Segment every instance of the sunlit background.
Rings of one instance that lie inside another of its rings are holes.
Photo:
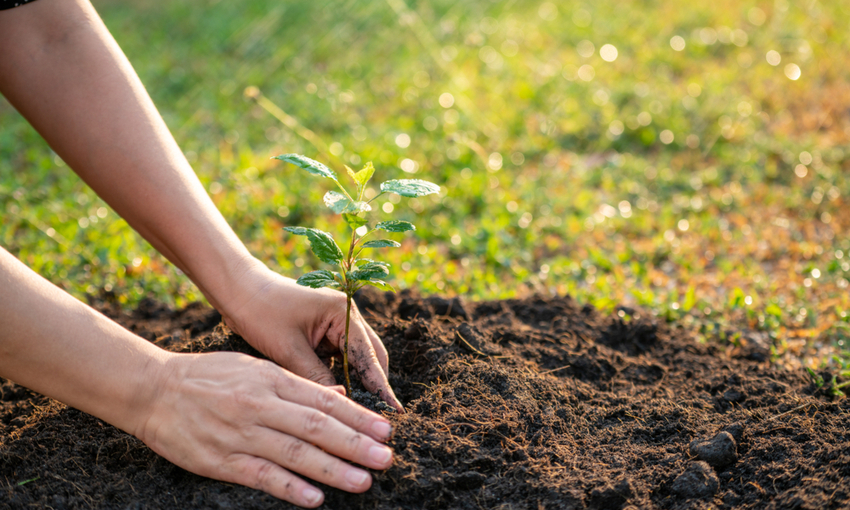
[[[291,277],[321,266],[301,239],[280,230],[285,225],[313,226],[341,234],[346,227],[321,204],[327,183],[270,157],[287,151],[305,154],[338,169],[374,161],[378,180],[417,177],[440,183],[443,194],[419,199],[379,198],[376,217],[412,220],[420,230],[404,238],[401,249],[385,252],[396,287],[483,299],[564,292],[606,310],[639,306],[690,329],[700,338],[720,339],[732,349],[744,342],[762,343],[790,363],[848,365],[850,251],[847,172],[850,149],[850,3],[843,1],[596,1],[592,2],[355,0],[137,1],[98,1],[94,4],[135,67],[199,177],[238,234],[261,260]],[[0,242],[34,269],[79,297],[110,291],[130,305],[147,296],[179,305],[201,297],[190,282],[159,256],[81,182],[6,102],[0,99]]]

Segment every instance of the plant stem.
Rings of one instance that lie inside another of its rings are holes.
[[[353,285],[348,279],[348,272],[351,271],[354,259],[353,254],[357,239],[356,229],[352,229],[352,235],[346,262],[343,267],[343,271],[345,283],[345,287],[344,291],[347,298],[346,320],[345,327],[343,353],[343,366],[345,378],[345,383],[346,393],[351,399],[351,388],[349,372],[349,362],[348,357],[350,318],[352,298],[354,291]]]
[[[343,363],[346,386],[346,393],[351,399],[351,387],[349,375],[348,347],[349,345],[349,329],[351,308],[352,296],[347,293],[347,305],[345,329],[343,359]]]

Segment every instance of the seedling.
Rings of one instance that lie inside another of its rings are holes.
[[[828,372],[827,379],[810,368],[806,366],[806,370],[816,388],[833,397],[837,397],[841,398],[846,396],[844,392],[843,388],[850,386],[850,381],[846,381],[839,384],[834,376]],[[840,375],[845,376],[844,371]]]
[[[371,209],[370,203],[382,195],[388,193],[395,193],[404,197],[418,197],[440,192],[440,187],[428,181],[413,179],[389,180],[380,184],[380,193],[368,201],[364,201],[364,192],[375,171],[373,164],[369,162],[357,172],[346,166],[347,173],[356,183],[356,193],[350,194],[333,171],[323,164],[299,154],[284,154],[274,158],[293,164],[315,175],[332,180],[342,193],[329,190],[324,196],[324,204],[335,213],[341,215],[351,229],[351,236],[346,255],[330,234],[314,228],[298,227],[284,227],[287,232],[308,237],[312,251],[323,262],[337,266],[340,271],[318,270],[303,275],[296,281],[300,285],[313,288],[334,288],[344,293],[347,298],[343,353],[343,363],[346,391],[351,396],[348,355],[352,296],[365,285],[371,285],[383,290],[395,291],[384,279],[389,275],[389,264],[368,258],[358,258],[365,249],[399,247],[400,243],[387,239],[364,240],[378,231],[397,233],[416,230],[411,222],[397,220],[383,221],[370,227],[366,215]]]

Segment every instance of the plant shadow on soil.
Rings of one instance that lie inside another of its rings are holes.
[[[391,356],[390,381],[408,412],[402,415],[387,414],[394,423],[395,466],[375,474],[372,490],[355,496],[326,487],[325,508],[344,509],[495,509],[778,508],[821,509],[850,507],[850,403],[820,394],[805,377],[770,366],[759,353],[696,343],[686,331],[658,323],[638,310],[606,316],[567,297],[545,297],[464,304],[461,300],[370,292],[357,296],[360,308],[386,344]],[[292,507],[259,491],[196,476],[168,463],[136,439],[99,420],[0,379],[0,508],[288,508]],[[220,327],[220,315],[198,304],[176,311],[148,301],[132,312],[100,300],[96,307],[134,332],[169,350],[194,352],[232,350],[258,355],[243,340]]]

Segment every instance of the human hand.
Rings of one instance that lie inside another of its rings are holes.
[[[201,475],[258,489],[294,504],[306,507],[317,507],[323,502],[323,493],[292,473],[299,473],[319,482],[350,492],[359,493],[368,490],[371,485],[371,474],[340,459],[347,459],[372,469],[387,469],[392,463],[392,450],[378,442],[390,437],[391,427],[386,419],[357,405],[334,390],[296,376],[270,362],[233,352],[218,352],[202,354],[171,354],[164,366],[157,397],[150,408],[149,415],[133,433],[157,453],[180,467]]]
[[[346,315],[346,298],[344,294],[328,289],[311,289],[297,285],[294,280],[281,276],[262,266],[254,266],[240,281],[241,290],[232,294],[239,297],[226,303],[222,302],[221,311],[228,326],[261,352],[288,370],[317,383],[327,386],[336,385],[330,370],[319,358],[342,352],[343,347]],[[349,336],[349,357],[351,364],[358,372],[365,388],[379,395],[399,412],[405,412],[388,383],[388,354],[379,337],[365,321],[353,303]]]

